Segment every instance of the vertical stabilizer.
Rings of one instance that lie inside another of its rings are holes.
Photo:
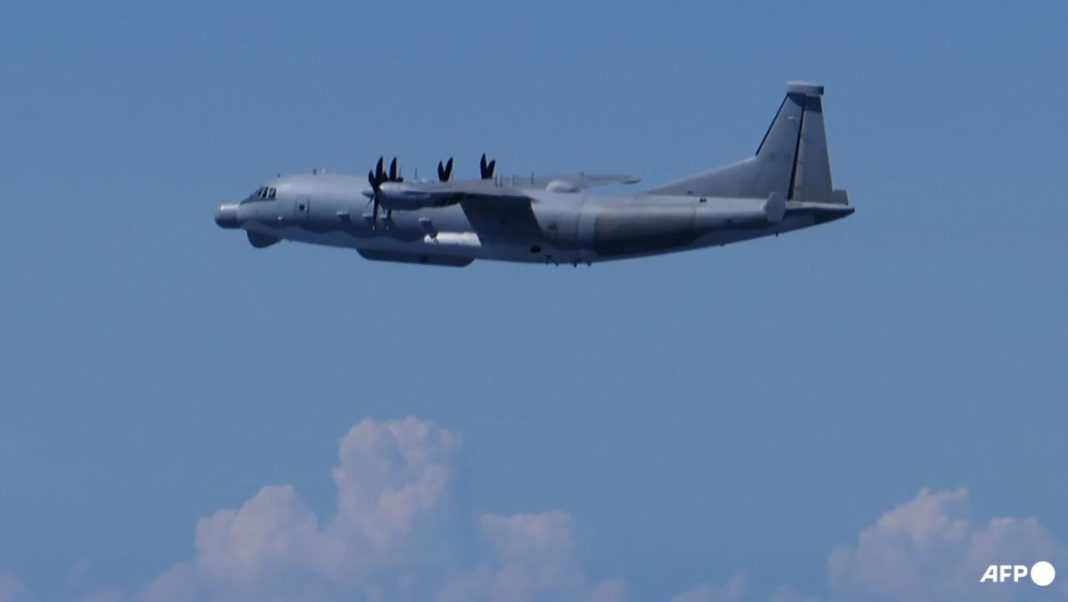
[[[788,199],[815,202],[830,202],[833,197],[829,158],[823,116],[822,102],[823,86],[818,86],[791,82],[787,86],[788,94],[797,94],[804,107],[801,117],[797,148],[792,171]]]
[[[786,200],[826,203],[845,203],[845,194],[833,191],[823,115],[822,100],[824,89],[822,85],[803,82],[787,82],[786,95],[754,156],[716,169],[650,190],[647,194],[766,198],[773,194],[781,194]]]

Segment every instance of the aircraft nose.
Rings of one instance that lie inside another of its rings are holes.
[[[238,209],[238,205],[234,204],[223,204],[218,207],[215,216],[215,221],[218,226],[225,229],[233,229],[238,228],[239,224],[237,213]]]

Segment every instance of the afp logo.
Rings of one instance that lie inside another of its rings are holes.
[[[1030,567],[1023,565],[989,565],[980,579],[980,583],[1004,583],[1009,582],[1016,583],[1029,575],[1032,582],[1039,586],[1044,587],[1050,585],[1055,579],[1056,571],[1052,564],[1046,561],[1039,561]]]

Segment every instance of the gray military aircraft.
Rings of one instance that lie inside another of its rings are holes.
[[[438,164],[436,180],[404,179],[395,159],[387,166],[382,158],[365,179],[356,176],[319,173],[279,177],[265,184],[240,203],[220,205],[214,218],[220,227],[244,229],[253,248],[263,248],[285,240],[356,249],[365,259],[459,267],[480,259],[551,264],[586,264],[722,245],[792,231],[843,218],[853,213],[845,190],[833,190],[822,110],[823,85],[788,81],[786,96],[753,157],[629,196],[593,195],[586,191],[597,186],[637,183],[637,177],[581,174],[549,177],[495,175],[496,162],[482,155],[479,180],[454,180],[452,159]]]

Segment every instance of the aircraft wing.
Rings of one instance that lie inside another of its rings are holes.
[[[421,181],[383,182],[379,189],[384,207],[399,209],[414,209],[422,207],[449,205],[467,201],[507,201],[529,203],[533,201],[530,192],[536,190],[547,190],[557,192],[576,192],[590,188],[618,184],[631,184],[640,181],[636,177],[624,175],[596,175],[579,173],[571,175],[532,177],[515,176],[490,179],[449,181],[445,182]],[[368,190],[365,195],[372,196]]]
[[[533,200],[521,188],[509,185],[507,181],[481,180],[466,180],[449,182],[386,182],[381,185],[380,192],[383,204],[388,208],[405,209],[413,209],[424,207],[449,205],[467,201],[503,201],[529,203]]]
[[[520,194],[516,191],[527,189],[545,189],[555,182],[566,184],[576,190],[583,190],[598,187],[621,184],[634,184],[640,182],[640,178],[629,175],[603,174],[587,174],[582,172],[575,174],[540,176],[525,176],[517,175],[500,177],[495,179],[471,180],[461,180],[449,182],[424,182],[417,184],[430,190],[441,189],[448,189],[472,195],[499,196],[508,196]]]

